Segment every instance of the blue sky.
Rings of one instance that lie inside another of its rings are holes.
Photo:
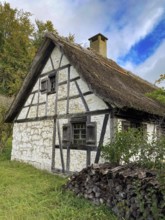
[[[95,0],[5,0],[12,6],[32,13],[32,20],[38,19],[44,21],[51,20],[58,31],[60,35],[66,36],[70,33],[75,34],[76,42],[86,47],[89,45],[88,38],[100,32],[108,38],[108,57],[112,59],[125,68],[147,80],[153,82],[160,77],[158,75],[165,73],[165,0]]]

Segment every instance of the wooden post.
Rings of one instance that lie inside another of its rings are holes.
[[[110,114],[105,114],[103,123],[101,133],[98,147],[95,159],[95,163],[98,163],[99,161],[101,151],[101,147],[103,144],[105,134],[108,121],[109,115]]]
[[[62,172],[64,173],[65,172],[65,168],[63,155],[63,151],[61,137],[60,131],[59,120],[57,120],[57,124],[58,136],[59,140],[60,154],[61,158]]]
[[[55,149],[56,135],[56,119],[54,119],[53,130],[52,145],[52,158],[51,169],[54,170],[55,168]]]
[[[68,68],[68,74],[67,87],[67,103],[66,110],[66,114],[69,114],[69,104],[70,90],[70,65]]]

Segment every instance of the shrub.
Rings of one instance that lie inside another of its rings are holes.
[[[6,112],[7,108],[3,106],[0,106],[0,154],[1,154],[7,144],[8,140],[11,136],[12,130],[12,125],[4,122]]]
[[[159,138],[153,137],[152,141],[148,142],[148,133],[144,136],[141,130],[131,128],[126,131],[117,131],[115,135],[115,138],[113,142],[110,142],[103,146],[102,147],[102,157],[106,160],[114,164],[118,165],[123,164],[127,164],[131,162],[135,162],[146,167],[151,168],[155,168],[160,169],[164,167],[165,165],[164,157],[165,153],[165,137],[163,137],[163,136]]]

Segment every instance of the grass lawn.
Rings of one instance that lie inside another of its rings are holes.
[[[43,171],[38,170],[29,165],[13,161],[6,160],[6,156],[2,155],[0,158],[0,220],[48,220],[52,219],[59,220],[66,220],[64,219],[73,220],[108,220],[106,219],[114,220],[118,219],[104,206],[99,207],[95,206],[89,202],[87,200],[75,197],[72,193],[63,191],[62,186],[67,180],[59,176],[53,175]]]

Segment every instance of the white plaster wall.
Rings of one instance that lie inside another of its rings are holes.
[[[33,165],[38,168],[47,170],[51,170],[52,148],[52,141],[53,125],[53,121],[49,120],[45,121],[34,122],[20,123],[15,123],[13,129],[13,143],[11,159],[14,160],[23,161]]]
[[[70,64],[69,60],[67,59],[65,55],[64,54],[61,62],[61,66],[65,66],[64,65]]]
[[[18,119],[24,119],[26,117],[28,109],[30,108],[27,107],[25,108],[23,108],[18,117]]]
[[[57,149],[56,147],[55,152],[55,169],[58,169],[62,170],[62,165],[61,160],[60,149]],[[64,148],[63,151],[63,155],[65,170],[66,168],[66,154],[67,152]]]
[[[57,111],[59,115],[62,114],[66,114],[66,102],[67,104],[66,100],[62,100],[64,101],[58,101],[57,103],[58,107]]]
[[[65,85],[60,85],[58,88],[58,99],[62,98],[66,98],[67,96],[67,84],[63,84]]]
[[[104,116],[105,115],[93,115],[95,116],[91,116],[91,120],[92,122],[96,122],[97,126],[97,146],[99,143],[100,137],[103,124]],[[108,119],[106,131],[104,138],[104,143],[102,144],[107,144],[105,143],[109,142],[110,138],[110,126],[109,119]]]
[[[59,47],[55,47],[53,51],[52,52],[51,56],[53,63],[54,68],[57,69],[60,67],[61,53],[59,49],[57,48]]]
[[[38,79],[33,88],[32,91],[38,91],[40,84],[40,80]]]
[[[88,105],[90,111],[98,110],[107,109],[108,109],[108,108],[104,101],[103,101],[94,94],[90,94],[92,95],[88,95],[84,97]]]
[[[56,94],[52,94],[48,95],[47,112],[47,115],[52,116],[55,114],[55,104]]]
[[[79,93],[76,86],[74,81],[70,83],[70,96],[79,95]]]
[[[53,68],[52,67],[51,61],[50,58],[49,58],[46,64],[41,73],[42,74],[46,73],[50,71],[52,71]]]
[[[156,126],[155,125],[151,123],[150,125],[148,122],[147,127],[148,140],[149,142],[152,141],[155,136],[156,132]]]
[[[86,112],[84,105],[81,99],[82,98],[78,98],[74,99],[71,99],[69,102],[69,113],[72,113],[70,114],[75,113],[81,113]]]
[[[37,110],[36,112],[37,107],[35,106],[31,106],[29,111],[28,118],[32,118],[36,117],[36,116]]]
[[[79,171],[84,168],[86,167],[86,151],[80,150],[71,150],[70,153],[70,161],[72,161],[72,163],[70,165],[70,170],[73,171]]]
[[[32,103],[31,102],[31,101],[33,97],[33,94],[31,94],[30,96],[29,94],[28,100],[27,98],[26,102],[24,106],[26,106]]]
[[[82,93],[88,92],[90,90],[86,82],[85,83],[82,79],[78,79],[77,82],[79,86]]]
[[[70,71],[70,79],[72,79],[76,77],[79,77],[79,75],[76,70],[73,66],[71,66]]]
[[[67,80],[68,78],[68,68],[66,68],[59,71],[58,83],[59,82],[60,83]],[[64,58],[63,56],[63,58],[62,61]],[[62,64],[61,66],[63,66]]]

